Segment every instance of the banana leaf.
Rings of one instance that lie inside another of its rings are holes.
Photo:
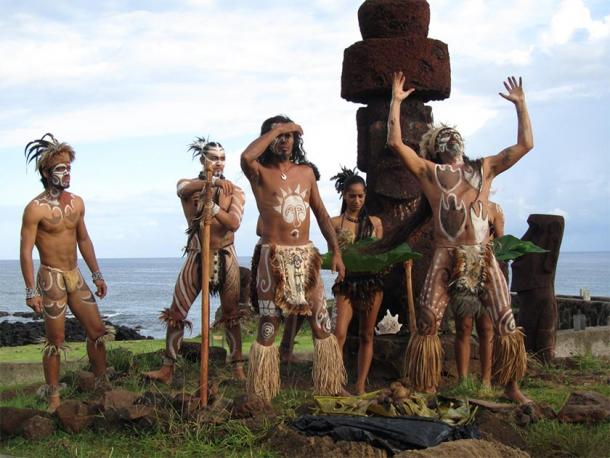
[[[380,273],[394,264],[421,257],[421,254],[412,250],[407,243],[403,243],[389,251],[378,254],[367,254],[365,250],[378,240],[372,238],[360,240],[342,250],[342,258],[347,271],[354,273]],[[322,257],[322,269],[331,269],[332,253],[325,253]]]
[[[530,253],[544,253],[549,251],[536,245],[530,241],[524,241],[519,239],[512,235],[508,234],[504,236],[493,240],[493,248],[496,259],[500,261],[512,261],[525,254]]]

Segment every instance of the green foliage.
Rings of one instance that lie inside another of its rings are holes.
[[[412,250],[407,243],[403,243],[389,251],[378,254],[368,254],[367,251],[376,240],[372,238],[361,240],[349,246],[342,250],[342,258],[347,271],[357,273],[376,273],[381,272],[395,264],[404,262],[408,260],[421,257],[421,254]],[[327,253],[323,255],[322,269],[331,269],[332,253]]]
[[[543,249],[530,241],[524,241],[517,238],[512,235],[508,234],[504,236],[493,240],[493,247],[495,256],[497,260],[506,262],[514,260],[523,255],[529,253],[543,253],[548,252],[548,250]]]
[[[530,450],[535,451],[535,456],[542,457],[588,457],[595,458],[608,456],[608,437],[610,437],[610,422],[594,425],[582,425],[564,424],[556,421],[542,420],[527,427],[525,437]]]

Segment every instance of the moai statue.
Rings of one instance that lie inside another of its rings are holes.
[[[421,197],[419,184],[397,157],[386,146],[387,124],[393,72],[402,71],[406,77],[406,87],[416,87],[416,92],[401,105],[401,126],[405,142],[418,152],[420,139],[433,121],[432,110],[424,102],[449,98],[450,91],[450,65],[448,48],[445,43],[427,37],[430,18],[430,7],[426,0],[366,0],[359,9],[358,14],[360,28],[363,39],[347,48],[344,53],[341,96],[346,100],[368,105],[357,110],[358,141],[357,164],[359,169],[367,173],[367,208],[369,213],[380,216],[385,226],[385,233],[405,224],[414,211]],[[407,323],[407,315],[403,266],[398,266],[387,276],[384,292],[384,302],[378,316],[383,316],[388,309],[393,313],[399,313],[401,322]],[[424,256],[416,261],[413,268],[413,286],[416,300],[428,269],[432,252],[432,224],[426,224],[413,234],[407,242]]]
[[[554,290],[555,274],[564,228],[564,218],[556,215],[531,214],[528,219],[529,228],[521,240],[530,241],[549,251],[545,253],[532,253],[521,256],[512,263],[512,274],[511,291],[517,292],[519,305],[518,325],[524,328],[526,350],[534,354],[544,362],[548,362],[554,358],[557,324],[557,303]]]

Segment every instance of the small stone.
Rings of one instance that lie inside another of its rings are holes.
[[[55,423],[50,419],[42,416],[36,415],[27,420],[23,425],[23,429],[22,434],[25,439],[32,441],[44,439],[52,435],[56,429]]]
[[[91,372],[83,371],[79,371],[76,375],[76,385],[79,390],[83,392],[93,392],[96,387],[96,383],[95,375]]]
[[[40,410],[25,408],[4,407],[0,407],[0,438],[4,439],[5,438],[20,435],[25,424],[29,419],[35,416],[45,416],[46,412]]]
[[[67,432],[74,433],[78,433],[90,427],[94,424],[96,416],[99,410],[96,406],[75,400],[68,400],[63,402],[62,402],[55,412],[62,426]]]
[[[586,423],[588,424],[601,422],[610,418],[610,399],[596,392],[572,392],[564,405],[558,415],[558,419],[563,422],[570,423]]]

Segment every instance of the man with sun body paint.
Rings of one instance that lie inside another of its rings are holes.
[[[309,239],[311,208],[332,253],[332,270],[337,271],[339,280],[343,279],[344,267],[336,236],[329,216],[321,199],[317,185],[319,174],[315,166],[307,161],[302,144],[302,128],[285,116],[280,115],[268,119],[262,124],[261,135],[248,146],[241,156],[241,167],[250,182],[261,218],[260,258],[256,274],[256,292],[260,317],[256,342],[251,346],[247,383],[248,395],[269,402],[280,390],[279,353],[274,343],[282,314],[308,316],[314,339],[313,381],[315,394],[332,395],[344,393],[346,375],[338,343],[331,331],[331,320],[326,308],[323,283],[320,275],[321,257]]]

